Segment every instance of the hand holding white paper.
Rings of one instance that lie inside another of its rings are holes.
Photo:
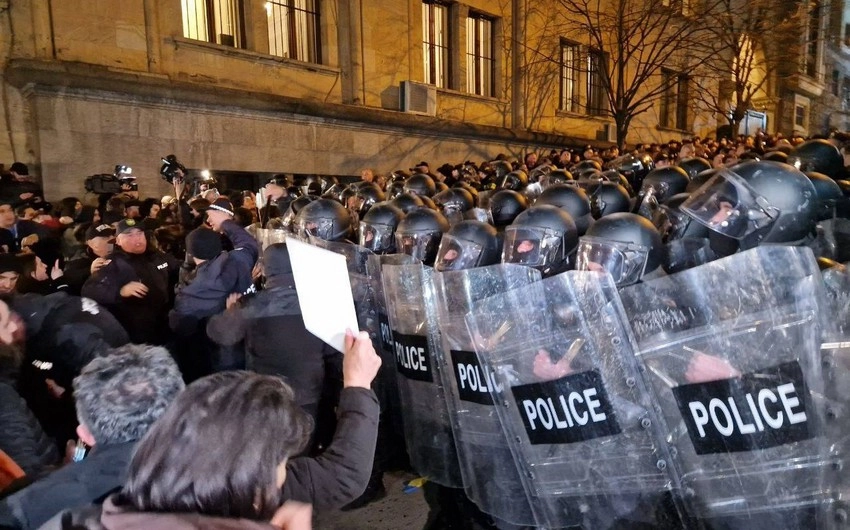
[[[344,353],[345,333],[348,328],[357,333],[358,326],[346,261],[344,256],[300,241],[293,238],[287,238],[287,244],[304,324],[306,329],[327,344]]]

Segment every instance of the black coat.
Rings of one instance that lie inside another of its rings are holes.
[[[56,514],[68,509],[99,502],[126,482],[129,464],[137,442],[130,442],[93,448],[83,461],[67,465],[8,497],[0,503],[0,526],[10,526],[26,530],[39,528]]]
[[[94,300],[108,309],[126,329],[130,337],[131,342],[140,344],[144,343],[162,345],[168,340],[168,328],[167,317],[170,304],[172,290],[180,264],[176,259],[160,252],[150,251],[143,254],[129,254],[117,247],[109,257],[111,262],[92,275],[84,284],[81,292],[83,296]],[[123,286],[134,281],[143,283],[149,290],[144,298],[125,298],[120,295],[120,291]]]
[[[55,444],[44,432],[37,419],[29,409],[26,403],[18,394],[11,384],[0,380],[0,439],[0,449],[4,452],[21,467],[27,476],[38,476],[46,467],[56,465],[59,461],[59,456]]]
[[[235,345],[244,339],[246,356],[246,368],[262,374],[282,376],[292,387],[298,403],[306,408],[314,407],[320,402],[325,372],[325,356],[336,354],[335,350],[326,346],[322,341],[307,331],[304,326],[297,295],[291,275],[284,275],[275,278],[279,283],[271,282],[272,287],[246,298],[243,307],[235,307],[211,318],[207,325],[207,333],[210,339],[223,346]]]

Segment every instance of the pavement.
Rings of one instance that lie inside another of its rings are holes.
[[[405,484],[418,476],[410,473],[398,472],[384,474],[384,483],[387,494],[384,498],[359,509],[347,512],[333,511],[314,514],[314,530],[419,530],[423,528],[427,519],[428,508],[421,489],[417,488],[408,494],[404,492]]]

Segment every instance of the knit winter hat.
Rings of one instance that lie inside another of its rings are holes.
[[[234,210],[231,202],[227,198],[221,197],[212,202],[207,210],[213,210],[222,212],[232,216],[234,215]]]
[[[202,260],[207,260],[217,257],[222,251],[221,236],[216,232],[207,228],[202,227],[194,230],[186,237],[186,247],[190,255]]]
[[[48,268],[48,273],[58,260],[60,269],[64,266],[64,258],[61,249],[61,244],[59,240],[54,238],[45,238],[38,241],[30,247],[32,251]]]

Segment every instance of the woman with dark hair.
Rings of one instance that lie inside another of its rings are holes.
[[[347,333],[343,367],[344,384],[338,409],[339,421],[333,442],[319,458],[297,457],[306,446],[314,423],[296,403],[292,389],[278,377],[240,371],[220,372],[191,383],[142,439],[131,462],[128,480],[121,492],[108,498],[103,506],[61,513],[41,528],[60,528],[229,529],[239,528],[301,530],[310,528],[310,508],[301,503],[313,504],[316,508],[338,508],[362,494],[370,475],[377,431],[378,403],[370,385],[381,363],[366,332]]]

